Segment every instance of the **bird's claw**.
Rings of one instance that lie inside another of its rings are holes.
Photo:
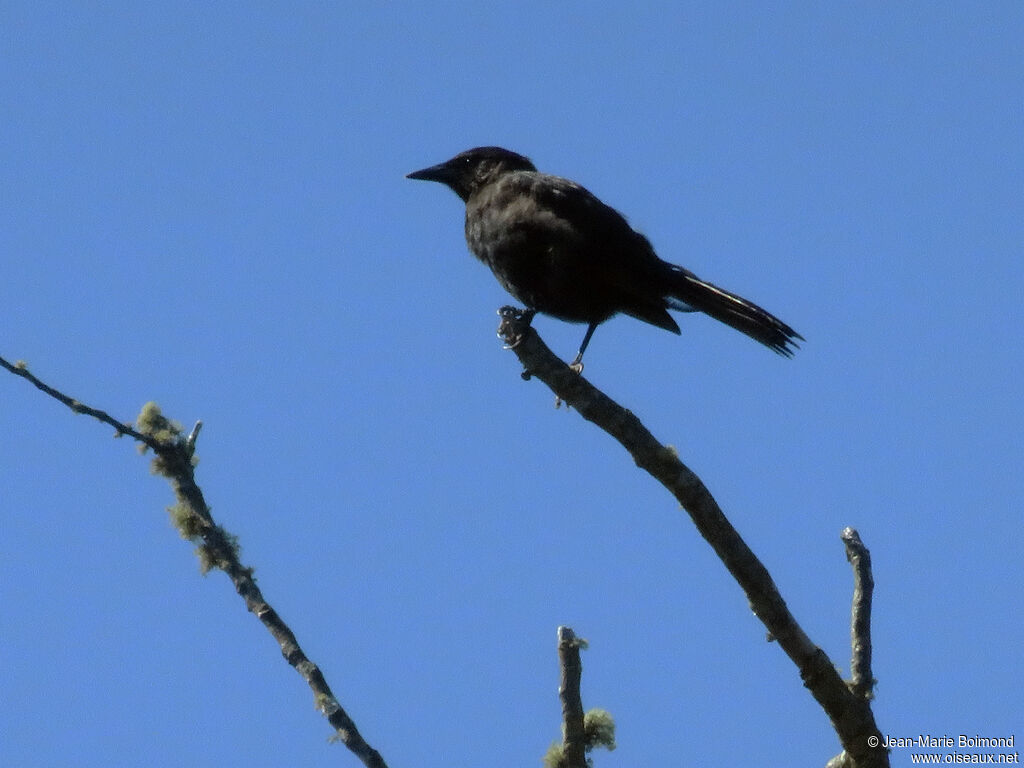
[[[537,311],[530,309],[521,309],[507,305],[500,308],[496,313],[502,318],[496,334],[505,341],[504,349],[514,349],[521,343],[534,316]]]

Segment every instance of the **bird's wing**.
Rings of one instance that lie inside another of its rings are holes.
[[[524,174],[522,183],[528,185],[528,194],[534,198],[538,207],[550,211],[557,218],[564,221],[574,234],[588,263],[610,285],[641,302],[649,302],[663,310],[665,306],[665,269],[669,266],[659,259],[648,239],[633,229],[622,214],[602,201],[578,183],[561,177],[534,173]]]

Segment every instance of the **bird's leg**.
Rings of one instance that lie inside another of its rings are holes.
[[[590,323],[584,337],[577,354],[575,358],[569,367],[577,373],[581,374],[584,367],[582,361],[583,356],[593,334],[597,327],[598,323]]]

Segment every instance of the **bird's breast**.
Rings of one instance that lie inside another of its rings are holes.
[[[591,249],[572,224],[530,198],[521,196],[510,198],[495,196],[467,206],[466,239],[470,251],[489,267],[502,286],[521,303],[531,308],[569,321],[586,322],[605,319],[613,313],[590,263]]]

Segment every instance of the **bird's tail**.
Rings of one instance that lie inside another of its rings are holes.
[[[804,341],[803,337],[789,326],[759,306],[739,296],[700,279],[687,270],[671,264],[672,275],[671,282],[672,289],[668,301],[673,308],[685,311],[700,311],[738,330],[782,355],[790,357],[798,347],[797,340]]]

